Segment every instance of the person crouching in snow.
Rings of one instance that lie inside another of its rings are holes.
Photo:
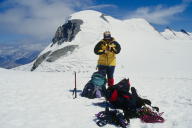
[[[116,64],[116,59],[115,55],[119,53],[121,49],[121,47],[117,41],[115,41],[115,38],[111,37],[111,33],[108,31],[107,31],[103,33],[104,35],[104,39],[103,39],[95,45],[94,52],[97,55],[99,55],[98,64],[97,66],[99,70],[105,70],[107,74],[108,82],[108,86],[112,86],[114,83],[114,81],[113,76]]]

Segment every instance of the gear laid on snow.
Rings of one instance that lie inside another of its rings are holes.
[[[116,110],[109,110],[109,107],[107,102],[107,105],[105,109],[105,111],[99,112],[100,113],[96,114],[96,116],[99,120],[97,123],[97,125],[101,127],[107,124],[108,123],[114,123],[118,126],[120,126],[124,128],[126,128],[126,127],[129,123],[130,122],[129,119],[125,118],[123,114],[124,113],[122,113],[115,109]]]
[[[103,70],[99,71],[98,71],[94,73],[93,74],[90,81],[86,84],[81,95],[85,97],[87,97],[91,99],[96,98],[101,98],[99,97],[103,96],[102,91],[103,88],[105,88],[107,81],[106,77],[104,76],[106,76],[106,72]]]
[[[141,121],[141,122],[146,123],[163,123],[165,121],[161,116],[164,112],[157,114],[159,113],[154,112],[148,107],[144,106],[143,108],[137,110],[139,115],[139,117]]]
[[[160,116],[164,113],[163,112],[159,114],[158,115],[159,109],[158,107],[152,107],[151,105],[151,101],[147,99],[142,99],[142,98],[138,96],[136,89],[133,87],[130,88],[130,84],[129,79],[124,78],[126,79],[121,80],[118,84],[111,86],[106,89],[105,86],[106,85],[105,70],[101,70],[97,72],[96,72],[92,75],[92,79],[86,84],[84,89],[82,95],[91,99],[95,98],[99,98],[103,95],[105,97],[106,101],[96,104],[100,106],[107,103],[106,110],[101,112],[96,115],[99,120],[96,124],[101,127],[107,124],[108,123],[116,123],[116,125],[119,125],[124,128],[128,125],[129,121],[132,118],[140,118],[141,122],[146,123],[154,123],[158,122],[159,123],[163,123],[165,120]],[[122,109],[124,114],[118,112],[116,109]],[[113,110],[109,111],[109,107],[111,107],[115,109],[116,110]],[[153,108],[151,109],[145,105],[149,105]],[[128,93],[130,89],[132,93]],[[157,112],[155,112],[152,110],[156,110]],[[124,123],[127,121],[128,123]]]
[[[142,122],[149,122],[147,123],[159,122],[163,123],[164,121],[164,119],[160,116],[164,113],[159,114],[159,115],[156,113],[151,111],[151,109],[150,109],[145,106],[146,104],[150,106],[151,106],[151,101],[147,99],[143,99],[139,97],[134,87],[131,87],[131,91],[132,93],[133,94],[129,93],[130,88],[130,84],[129,79],[122,79],[118,84],[111,86],[107,89],[103,89],[103,93],[106,100],[110,103],[117,109],[122,109],[124,113],[125,118],[129,119],[132,118],[140,118]],[[157,107],[153,107],[151,108],[156,109],[157,112],[159,112],[159,108]],[[148,121],[149,120],[151,121]]]

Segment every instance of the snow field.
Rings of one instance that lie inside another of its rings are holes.
[[[93,72],[92,71],[85,73],[77,73],[77,99],[73,99],[72,92],[74,88],[74,74],[71,72],[60,73],[42,72],[26,72],[6,70],[0,69],[1,72],[0,77],[0,128],[34,128],[38,127],[53,128],[69,128],[78,127],[82,128],[87,127],[94,128],[98,127],[95,122],[96,117],[94,115],[106,108],[96,106],[96,102],[101,102],[104,100],[96,99],[91,100],[80,96],[81,91],[86,83],[89,81]],[[131,86],[135,87],[140,95],[144,98],[148,98],[152,101],[152,105],[160,107],[160,112],[164,112],[163,117],[166,121],[162,124],[149,124],[141,123],[139,119],[131,119],[131,123],[130,128],[139,127],[144,128],[164,128],[177,127],[190,128],[192,120],[191,119],[192,111],[191,113],[192,101],[191,94],[192,74],[191,72],[159,73],[121,73],[115,73],[115,84],[123,78],[123,77],[130,78]],[[105,127],[107,128],[116,126],[108,123]]]

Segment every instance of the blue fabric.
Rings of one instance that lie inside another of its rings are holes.
[[[104,33],[104,38],[111,38],[111,35],[110,34],[106,35]]]
[[[116,110],[110,110],[110,112],[108,107],[109,106],[107,106],[105,111],[103,111],[97,114],[96,115],[99,120],[97,123],[98,126],[102,127],[108,123],[112,123],[116,122],[116,125],[120,125],[121,127],[126,128],[126,126],[129,124],[127,123],[126,125],[125,121],[126,120],[123,120],[124,117],[122,113],[120,113]]]
[[[101,98],[102,96],[101,92],[98,88],[95,93],[95,97],[97,98]],[[97,87],[94,87],[94,91],[96,88]]]
[[[91,99],[95,98],[99,98],[104,95],[103,94],[101,91],[103,88],[107,88],[105,87],[107,82],[106,75],[106,71],[102,70],[100,71],[96,71],[98,72],[93,73],[92,78],[85,86],[82,93],[82,96],[87,97]]]
[[[98,74],[96,74],[96,73],[92,75],[91,84],[92,82],[94,86],[98,86],[100,90],[101,89],[104,88],[102,86],[104,85],[105,86],[107,82],[107,78],[106,80],[105,76]]]
[[[100,70],[104,70],[106,73],[108,78],[113,78],[114,70],[115,70],[115,66],[110,66],[98,65],[99,72]]]
[[[93,94],[94,89],[94,85],[90,84],[88,84],[87,89],[88,94],[87,92],[88,95],[86,96],[90,99],[91,99],[95,98]]]

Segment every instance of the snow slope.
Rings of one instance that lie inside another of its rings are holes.
[[[50,48],[51,43],[41,54],[49,50],[55,50],[70,44],[79,44],[79,48],[65,56],[52,63],[44,62],[33,72],[29,72],[32,63],[18,68],[25,71],[11,70],[7,70],[0,68],[0,128],[68,128],[98,128],[95,121],[96,117],[93,115],[105,109],[96,105],[97,102],[101,102],[105,98],[91,100],[86,98],[80,97],[80,93],[84,86],[91,78],[92,73],[96,71],[95,67],[97,62],[98,56],[93,53],[93,49],[96,43],[102,38],[102,33],[109,28],[112,34],[121,45],[122,49],[119,55],[117,55],[117,64],[114,75],[115,83],[119,82],[123,77],[130,78],[131,86],[134,86],[142,97],[150,99],[153,105],[160,107],[160,112],[164,112],[163,117],[166,121],[162,124],[149,124],[141,123],[139,119],[131,119],[131,124],[127,127],[132,128],[191,128],[192,124],[192,93],[192,59],[190,59],[192,55],[192,43],[188,41],[170,40],[166,40],[143,19],[133,19],[122,21],[113,18],[109,16],[105,16],[109,23],[100,18],[95,18],[95,16],[100,16],[101,13],[90,11],[73,14],[71,18],[82,18],[85,23],[81,27],[82,30],[71,43],[67,42],[59,46],[54,45],[54,48]],[[73,99],[72,92],[75,83],[73,71],[77,71],[77,88],[78,92],[77,99]],[[117,127],[115,125],[107,124],[105,128]],[[91,23],[96,23],[96,26]],[[90,16],[90,18],[85,17]]]

